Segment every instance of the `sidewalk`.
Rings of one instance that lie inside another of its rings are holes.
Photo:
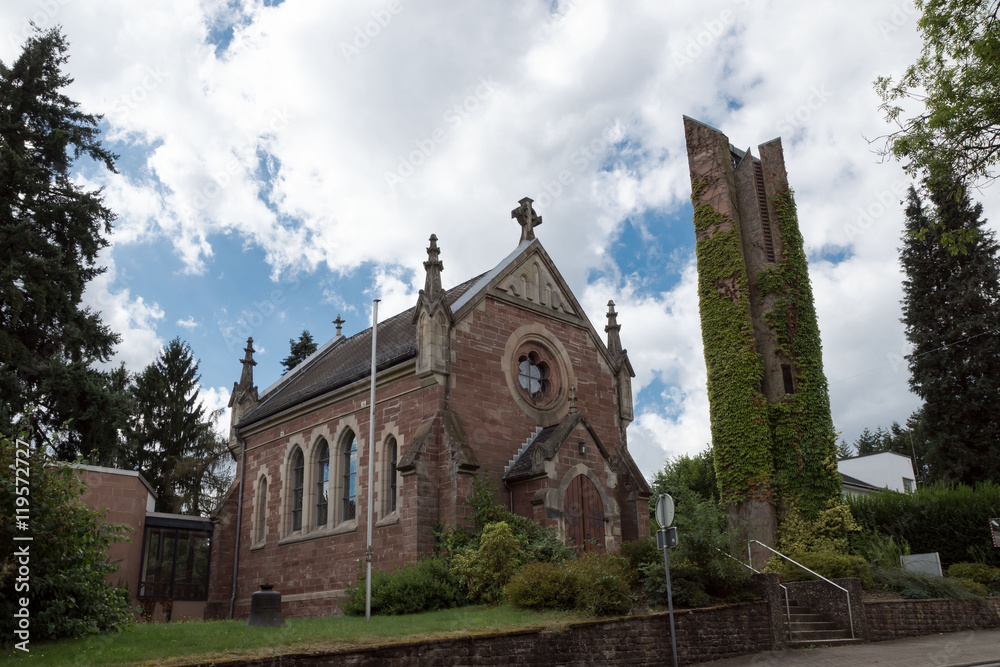
[[[741,667],[746,665],[783,667],[820,666],[836,667],[843,666],[874,665],[881,667],[954,667],[989,666],[1000,667],[1000,630],[980,630],[909,638],[882,642],[835,647],[764,652],[741,657],[697,664],[706,667]],[[670,664],[669,657],[665,664]]]

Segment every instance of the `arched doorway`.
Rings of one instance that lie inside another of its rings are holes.
[[[563,507],[567,544],[584,552],[603,550],[605,545],[605,521],[603,504],[596,485],[585,475],[581,474],[572,479],[565,493]]]

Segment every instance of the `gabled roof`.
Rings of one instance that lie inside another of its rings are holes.
[[[269,389],[256,407],[246,413],[236,427],[242,428],[313,398],[368,376],[371,371],[371,350],[372,328],[365,330],[348,338],[335,339],[334,344],[328,343]],[[416,357],[416,329],[413,319],[415,307],[378,323],[378,353],[376,363],[377,370],[386,369]],[[449,307],[482,277],[477,276],[445,292],[445,299]]]
[[[599,352],[604,355],[611,367],[615,366],[607,347],[539,241],[533,239],[523,241],[493,269],[446,291],[444,300],[458,321],[483,298],[488,295],[588,329]],[[244,415],[236,426],[241,429],[304,402],[364,378],[371,373],[371,327],[351,337],[335,339],[326,343],[298,366],[265,390],[258,405]],[[413,307],[378,324],[378,346],[377,371],[387,369],[416,357],[416,328]],[[521,277],[527,273],[537,280],[536,293],[525,294]]]

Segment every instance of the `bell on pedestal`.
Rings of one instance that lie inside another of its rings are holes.
[[[245,625],[256,627],[280,627],[285,625],[281,610],[281,593],[273,590],[273,585],[265,583],[260,586],[261,590],[251,595],[251,609]]]

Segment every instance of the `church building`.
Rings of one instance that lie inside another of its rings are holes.
[[[251,595],[267,582],[281,592],[285,615],[320,616],[335,613],[366,558],[369,465],[373,474],[372,570],[390,570],[433,552],[435,526],[465,525],[474,474],[487,477],[499,490],[498,499],[518,514],[555,528],[565,541],[581,550],[616,550],[622,542],[649,535],[647,503],[651,490],[627,450],[626,428],[633,418],[631,380],[635,375],[620,339],[614,303],[609,301],[604,336],[596,330],[534,233],[541,220],[526,197],[510,215],[521,225],[520,243],[500,264],[445,291],[442,286],[442,252],[433,234],[427,250],[425,285],[413,308],[377,323],[374,459],[369,459],[372,329],[346,338],[337,317],[337,335],[261,393],[254,384],[253,339],[248,339],[241,377],[231,395],[232,422],[230,445],[238,464],[236,482],[216,511],[207,617],[246,617]]]

